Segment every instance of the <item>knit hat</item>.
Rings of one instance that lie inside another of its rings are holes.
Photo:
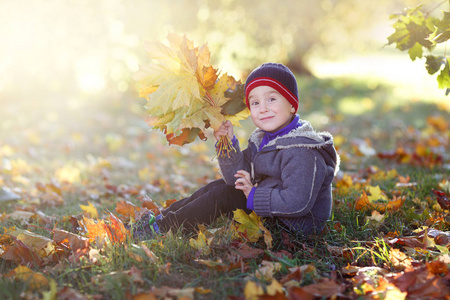
[[[246,106],[250,109],[248,97],[252,89],[253,89],[259,86],[269,86],[273,88],[286,98],[295,109],[297,111],[299,103],[298,96],[298,91],[296,79],[293,73],[287,67],[282,64],[276,63],[265,63],[253,70],[247,78],[245,85]]]

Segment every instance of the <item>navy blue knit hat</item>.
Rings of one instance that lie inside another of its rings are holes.
[[[259,86],[269,86],[273,88],[286,98],[295,109],[297,112],[299,103],[298,96],[298,91],[296,79],[294,75],[290,70],[290,69],[282,64],[276,63],[265,63],[253,70],[247,78],[245,85],[246,104],[250,109],[248,98],[251,90]]]

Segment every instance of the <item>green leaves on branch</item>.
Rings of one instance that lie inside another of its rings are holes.
[[[440,70],[440,72],[438,76],[437,75],[438,87],[441,89],[446,88],[446,89],[450,89],[450,70],[449,63],[448,59],[444,56],[438,56],[428,55],[430,56],[426,56],[426,68],[429,74],[432,75],[436,73]],[[448,90],[447,90],[446,94],[448,94]],[[444,68],[441,67],[444,66]]]
[[[422,5],[412,9],[406,9],[403,13],[392,15],[390,19],[398,19],[392,26],[396,31],[388,37],[388,45],[395,44],[398,49],[402,51],[408,51],[411,60],[413,61],[417,58],[424,58],[424,51],[432,52],[437,44],[443,43],[450,39],[450,12],[443,12],[443,17],[440,19],[429,15],[431,11],[426,13],[422,12]],[[426,56],[426,68],[430,76],[440,71],[437,77],[438,87],[447,89],[446,94],[450,93],[450,71],[449,62],[446,56],[431,55]],[[445,1],[440,4],[447,3]]]

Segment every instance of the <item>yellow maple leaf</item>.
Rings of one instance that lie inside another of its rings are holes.
[[[274,296],[277,294],[284,294],[283,287],[276,279],[272,279],[272,280],[271,284],[266,287],[268,296],[269,295]]]
[[[19,240],[42,258],[47,257],[55,252],[55,243],[50,239],[41,235],[31,232],[27,230],[20,229],[16,229],[16,230],[12,232],[8,232],[9,235],[16,237],[17,240]]]
[[[83,210],[84,214],[91,218],[98,219],[98,212],[96,208],[91,204],[93,203],[88,202],[88,205],[80,205],[80,208]]]
[[[198,128],[201,130],[205,130],[205,121],[209,120],[210,124],[213,129],[218,129],[222,123],[225,119],[221,112],[221,108],[217,106],[207,106],[190,116],[183,119],[180,125],[185,128]]]
[[[16,280],[20,280],[28,283],[30,289],[35,290],[48,287],[49,286],[49,282],[47,278],[41,273],[35,272],[33,271],[29,268],[25,266],[19,265],[19,266],[9,272],[6,276],[7,277],[12,277],[16,279]]]
[[[247,108],[245,108],[245,109],[234,115],[226,115],[225,118],[226,120],[230,120],[233,126],[237,126],[242,127],[239,121],[244,120],[249,116],[250,116],[250,110]]]
[[[161,109],[165,113],[184,106],[188,107],[194,98],[201,98],[199,87],[196,76],[190,73],[171,74],[166,75],[165,81],[160,83],[159,87],[151,94],[147,104],[147,108],[149,111]]]
[[[254,211],[249,215],[241,209],[236,209],[238,210],[233,211],[234,215],[234,220],[240,224],[236,228],[237,232],[244,233],[249,242],[257,242],[260,237],[264,236],[264,240],[268,248],[272,248],[272,241],[273,239],[271,233],[266,229],[262,223],[261,219]]]
[[[256,300],[260,298],[258,297],[264,295],[264,291],[263,287],[259,284],[253,281],[247,281],[244,290],[245,299],[248,300]]]
[[[372,202],[380,200],[388,200],[388,199],[385,193],[381,191],[380,187],[378,186],[374,187],[369,185],[368,190],[370,194],[369,196],[368,194],[368,199],[371,203]]]
[[[210,252],[209,243],[210,245],[211,240],[208,240],[201,230],[198,234],[198,235],[197,239],[191,238],[190,240],[190,244],[194,249],[199,250],[204,254],[208,255]]]
[[[175,115],[175,112],[173,111],[170,112],[161,116],[147,116],[145,119],[145,120],[150,127],[158,128],[163,129],[165,125],[165,124],[170,122],[174,119]]]
[[[216,82],[213,89],[209,92],[210,96],[214,99],[214,103],[218,106],[222,106],[225,102],[226,103],[228,99],[224,96],[225,91],[229,88],[228,83],[228,77],[226,73],[222,74],[220,78]]]

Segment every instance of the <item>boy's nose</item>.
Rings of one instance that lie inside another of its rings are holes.
[[[260,105],[260,112],[264,112],[268,110],[266,105],[263,101]]]

